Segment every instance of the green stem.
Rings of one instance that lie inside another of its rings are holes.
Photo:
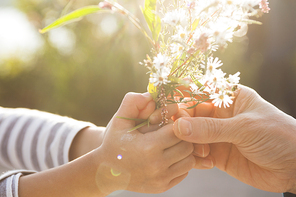
[[[173,75],[182,67],[186,64],[189,59],[189,57],[190,59],[192,55],[190,55],[184,62],[171,73],[168,75],[168,77]]]
[[[147,33],[143,27],[140,22],[140,20],[127,10],[119,4],[115,2],[112,2],[108,0],[104,0],[114,6],[116,9],[120,10],[122,14],[127,15],[128,19],[141,31],[148,40],[150,43],[154,48],[156,47],[154,42]]]

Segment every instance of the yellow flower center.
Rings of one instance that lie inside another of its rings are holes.
[[[219,98],[221,100],[225,99],[224,98],[224,95],[220,95]]]
[[[213,70],[213,66],[211,65],[209,65],[208,68],[209,71],[212,71]]]

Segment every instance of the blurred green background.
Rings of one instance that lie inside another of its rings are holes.
[[[125,17],[118,14],[95,14],[88,16],[79,22],[60,28],[43,35],[39,34],[38,30],[58,18],[69,0],[1,0],[0,7],[0,105],[6,107],[23,107],[37,109],[68,116],[81,120],[90,121],[98,125],[106,125],[117,109],[124,95],[129,91],[140,92],[145,92],[148,80],[147,70],[139,64],[149,52],[150,47],[144,37]],[[271,12],[258,19],[264,23],[260,26],[256,25],[249,26],[249,32],[247,36],[237,39],[224,51],[217,54],[224,63],[223,70],[230,74],[241,71],[241,83],[253,88],[266,99],[286,112],[296,117],[296,93],[295,89],[296,79],[296,40],[295,36],[296,22],[295,16],[296,0],[271,1],[270,2]],[[133,13],[140,16],[139,4],[143,4],[143,1],[133,0],[120,0],[119,2],[124,5]],[[69,11],[88,5],[97,4],[101,1],[91,0],[82,1],[74,0]],[[14,20],[18,14],[19,20]]]

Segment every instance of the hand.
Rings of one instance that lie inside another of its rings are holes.
[[[192,110],[182,109],[176,117],[182,117],[175,122],[174,129],[176,136],[183,140],[196,143],[200,146],[208,147],[208,151],[209,155],[205,155],[206,159],[211,160],[216,167],[226,172],[230,175],[245,183],[260,189],[272,192],[287,192],[296,193],[296,120],[290,116],[287,115],[263,99],[253,90],[244,86],[240,86],[235,96],[234,104],[229,108],[216,108],[210,103],[204,103]],[[201,157],[197,157],[196,168],[202,168],[201,164],[204,159]],[[184,117],[189,115],[194,117]]]
[[[147,119],[155,111],[155,104],[150,94],[139,94],[131,93],[126,95],[119,109],[107,126],[105,136],[102,144],[97,150],[98,165],[97,176],[97,185],[102,192],[108,194],[116,190],[127,190],[145,193],[158,193],[163,192],[177,184],[187,176],[188,171],[194,167],[195,160],[192,155],[193,147],[192,143],[182,141],[176,137],[173,131],[173,124],[169,124],[157,130],[142,133],[137,130],[127,132],[136,125],[135,121],[117,118],[118,116],[135,119]],[[155,123],[157,118],[152,118]]]
[[[78,132],[78,133],[73,140],[69,152],[69,160],[71,161],[101,146],[104,136],[106,127],[99,127],[91,126],[93,127],[89,127],[85,128]],[[148,128],[148,126],[144,126],[138,129],[141,133],[145,133],[147,132],[156,130],[160,128],[159,124],[162,118],[161,115],[161,109],[156,109],[149,117],[149,122],[150,124]],[[171,104],[167,106],[168,113],[166,117],[170,118],[178,112],[178,105],[176,104]],[[169,121],[172,123],[172,120]]]

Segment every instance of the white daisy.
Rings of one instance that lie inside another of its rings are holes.
[[[213,57],[209,57],[207,60],[207,64],[206,73],[207,75],[211,75],[215,73],[217,69],[218,68],[222,66],[223,64],[219,58],[217,57],[214,59]],[[201,67],[201,68],[205,68],[205,62],[202,62]]]
[[[205,75],[206,83],[210,88],[211,89],[215,92],[217,88],[220,90],[224,90],[226,87],[227,82],[225,78],[226,73],[224,73],[221,69],[217,69],[209,75]]]
[[[169,61],[169,57],[160,53],[155,57],[154,56],[154,60],[153,62],[154,66],[156,69],[160,69],[162,67],[167,65]]]
[[[188,37],[189,32],[184,28],[183,27],[179,25],[179,26],[176,27],[177,31],[176,34],[173,35],[172,38],[174,40],[186,42],[186,41]]]
[[[185,48],[184,46],[178,43],[172,43],[170,49],[171,47],[171,53],[177,56],[181,55],[183,52]]]
[[[166,15],[162,18],[162,22],[172,26],[175,27],[178,25],[182,25],[184,27],[187,25],[186,10],[180,9],[176,9],[178,10],[174,10],[165,14]]]
[[[150,79],[149,78],[150,83],[153,83],[155,87],[156,86],[159,86],[163,84],[166,84],[170,82],[168,79],[168,75],[170,74],[170,69],[167,67],[164,66],[160,68],[154,73],[152,73]]]
[[[222,103],[224,108],[229,107],[233,102],[230,96],[224,91],[219,91],[219,93],[215,93],[211,95],[210,94],[210,99],[213,99],[214,106],[221,108],[222,105]]]
[[[235,73],[237,74],[232,75],[230,74],[228,78],[229,83],[233,85],[237,85],[239,83],[240,77],[239,78],[240,72]]]
[[[233,35],[233,31],[237,26],[237,22],[230,19],[224,18],[219,18],[219,20],[217,20],[214,22],[210,22],[209,24],[209,28],[212,32],[212,35],[215,40],[215,43],[220,46],[223,47],[227,46],[227,42],[232,42]]]

